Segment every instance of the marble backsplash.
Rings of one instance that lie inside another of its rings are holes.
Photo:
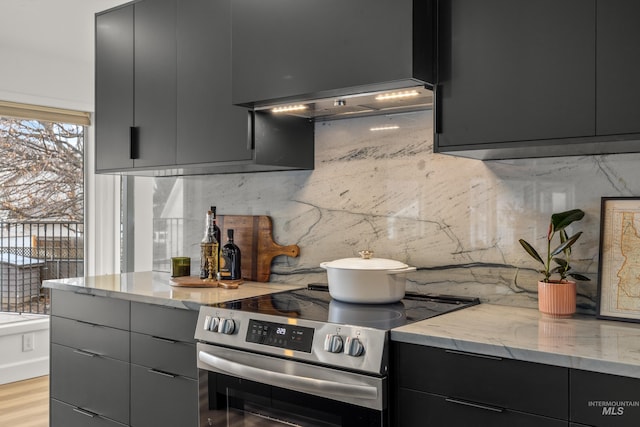
[[[208,206],[216,204],[219,214],[268,215],[272,218],[276,243],[299,245],[301,252],[298,258],[278,257],[273,262],[271,280],[288,283],[326,282],[326,274],[319,262],[355,256],[360,249],[372,249],[376,257],[396,259],[418,268],[408,275],[408,290],[427,293],[479,296],[482,301],[506,305],[536,307],[537,267],[517,241],[521,237],[542,249],[551,213],[576,208],[586,211],[585,219],[569,227],[569,233],[585,232],[573,248],[572,261],[573,269],[590,277],[591,281],[578,283],[578,312],[595,314],[599,247],[601,196],[640,196],[640,154],[531,159],[485,162],[433,153],[432,111],[421,112],[320,122],[316,124],[315,170],[154,179],[154,269],[168,272],[170,256],[191,256],[193,265],[199,263],[198,247]],[[375,131],[370,129],[391,125],[399,128]]]

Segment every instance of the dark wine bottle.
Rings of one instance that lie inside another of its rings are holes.
[[[216,255],[216,263],[218,266],[218,273],[219,271],[219,267],[222,248],[221,230],[217,224],[216,206],[211,206],[210,209],[212,213],[212,219],[213,234],[216,240],[219,244]]]
[[[217,224],[216,207],[215,206],[211,206],[212,217],[213,225],[213,232],[217,242],[221,243],[222,242],[221,237],[221,231],[218,225]]]
[[[227,229],[228,240],[227,243],[222,247],[220,261],[220,273],[221,279],[234,280],[238,280],[242,278],[241,267],[241,252],[239,247],[234,242],[234,229]]]

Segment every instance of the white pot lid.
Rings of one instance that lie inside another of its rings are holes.
[[[364,256],[369,256],[373,253],[369,251],[361,251],[361,258],[346,258],[335,260],[330,262],[322,263],[320,267],[327,268],[347,269],[354,270],[396,270],[408,268],[408,265],[395,260],[380,258],[370,258]]]

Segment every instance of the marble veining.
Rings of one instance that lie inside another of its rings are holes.
[[[271,280],[286,283],[326,282],[326,273],[318,266],[322,262],[356,255],[360,249],[372,249],[378,257],[395,259],[417,267],[417,271],[408,275],[408,289],[417,292],[478,296],[485,303],[535,308],[538,267],[519,245],[518,239],[523,238],[537,246],[542,246],[551,213],[576,208],[586,211],[585,219],[571,226],[570,232],[584,231],[583,235],[574,248],[572,257],[574,269],[591,277],[591,281],[578,284],[578,312],[594,315],[597,290],[601,196],[640,196],[640,154],[565,157],[496,161],[480,161],[433,153],[433,131],[431,110],[412,113],[316,122],[315,170],[202,176],[179,178],[156,178],[154,198],[154,270],[168,272],[170,256],[189,256],[197,261],[205,211],[211,205],[216,205],[220,214],[269,215],[273,221],[275,240],[281,244],[298,244],[301,250],[299,258],[278,257],[274,261]],[[373,131],[369,129],[392,124],[399,126],[397,130]]]
[[[612,374],[640,378],[640,324],[595,320],[592,316],[580,315],[570,319],[556,319],[543,316],[537,310],[486,304],[481,304],[472,307],[397,328],[391,331],[391,339],[395,341],[432,346],[461,351]]]

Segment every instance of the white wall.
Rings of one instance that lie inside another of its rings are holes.
[[[0,5],[2,20],[0,32],[0,100],[94,112],[94,13],[128,2],[120,0],[1,0]],[[119,272],[119,177],[93,174],[93,129],[90,128],[87,136],[85,165],[86,233],[87,263],[85,273],[92,275]],[[151,237],[141,242],[145,247],[140,249],[140,253],[150,253]],[[137,268],[151,270],[151,260],[146,262],[136,262]],[[151,210],[147,214],[141,209],[136,209],[137,214],[151,216]],[[139,224],[149,224],[149,221],[138,221]]]
[[[48,317],[13,314],[0,314],[0,355],[0,384],[4,384],[49,374],[49,336],[50,322]]]
[[[4,100],[88,111],[93,111],[94,99],[94,36],[94,13],[126,2],[118,0],[2,0],[0,7],[3,22],[0,26],[0,54],[3,62],[0,68],[0,99]]]

